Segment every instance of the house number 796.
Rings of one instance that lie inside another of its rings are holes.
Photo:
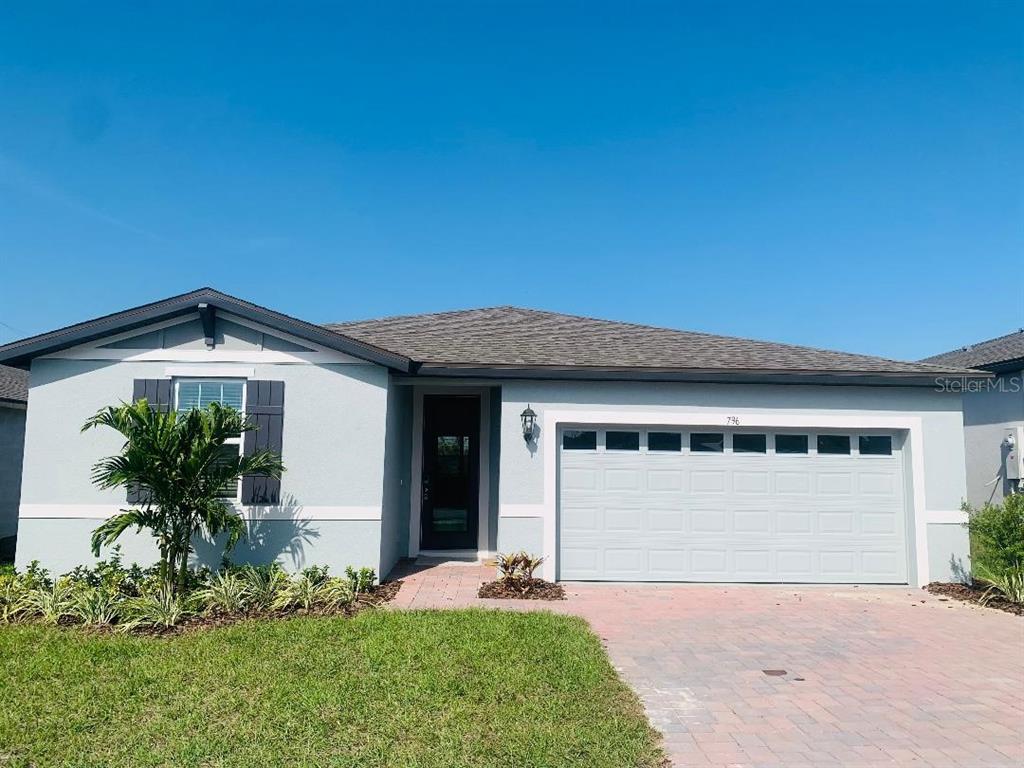
[[[739,426],[740,422],[739,418],[734,416],[728,416],[726,419],[726,423],[729,425]]]

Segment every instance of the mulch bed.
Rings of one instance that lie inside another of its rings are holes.
[[[987,588],[980,585],[970,585],[955,583],[932,582],[924,587],[929,593],[940,596],[940,599],[948,598],[980,605],[983,596]],[[1024,604],[1014,603],[996,592],[983,606],[1011,613],[1020,616],[1024,616]]]
[[[484,583],[478,591],[478,597],[496,599],[553,600],[562,600],[566,599],[565,591],[561,585],[549,582],[542,579],[535,578],[527,581],[514,581],[501,580]]]

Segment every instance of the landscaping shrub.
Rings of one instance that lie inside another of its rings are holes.
[[[79,586],[74,590],[70,614],[83,624],[89,626],[106,626],[115,624],[122,618],[125,599],[123,595],[116,591],[103,586]]]
[[[27,596],[28,609],[25,615],[32,615],[49,624],[59,624],[63,618],[73,616],[73,611],[75,599],[74,584],[68,577],[62,577],[49,584],[42,584],[33,588],[29,589]]]
[[[122,627],[124,631],[153,628],[171,628],[176,626],[195,612],[191,608],[193,601],[178,594],[168,587],[162,587],[154,593],[126,601]]]
[[[237,573],[230,570],[224,570],[211,577],[209,585],[196,593],[196,601],[203,606],[204,613],[213,614],[231,614],[244,612],[249,607],[250,597],[245,579]]]
[[[345,569],[346,576],[349,580],[353,591],[356,594],[367,592],[372,588],[376,580],[376,575],[374,569],[368,567],[364,567],[357,570],[350,566]]]
[[[544,562],[544,557],[535,557],[524,551],[508,554],[497,555],[498,580],[482,585],[478,591],[478,596],[484,598],[545,599],[560,600],[565,598],[564,590],[560,585],[556,585],[534,576],[535,572]]]
[[[345,579],[328,577],[326,567],[311,567],[306,569],[295,579],[290,580],[278,596],[273,607],[280,609],[301,609],[307,611],[317,609],[329,611],[339,609],[353,602],[355,594],[350,582]]]
[[[544,557],[534,557],[524,551],[510,554],[498,554],[497,561],[500,580],[528,582],[533,580],[536,569],[544,563]]]
[[[292,577],[277,563],[266,566],[226,566],[213,575],[206,569],[190,569],[186,579],[187,589],[183,594],[165,584],[158,566],[143,568],[136,565],[125,567],[118,547],[109,559],[91,566],[80,566],[55,580],[34,561],[22,574],[7,568],[0,575],[0,624],[20,621],[116,628],[123,631],[166,630],[187,621],[199,622],[204,617],[240,617],[277,612],[303,611],[329,614],[347,610],[359,595],[372,591],[376,576],[372,568],[347,568],[345,577],[331,577],[326,566],[311,567]]]
[[[249,565],[245,566],[238,571],[238,576],[243,582],[250,608],[257,611],[270,610],[274,605],[283,589],[288,585],[289,577],[279,564],[274,563],[268,566],[257,566]]]
[[[985,504],[980,510],[965,504],[963,508],[970,518],[966,524],[971,534],[973,571],[975,575],[1015,602],[1024,602],[1024,494],[1014,494],[1005,498],[1002,504]]]

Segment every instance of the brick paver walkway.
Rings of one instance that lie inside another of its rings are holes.
[[[493,570],[466,564],[426,566],[402,566],[391,577],[406,579],[396,601],[397,607],[438,608],[485,605],[528,610],[542,608],[584,616],[602,639],[616,668],[637,691],[676,766],[776,766],[783,768],[850,766],[1024,767],[1024,618],[939,599],[920,590],[905,588],[841,588],[758,586],[568,584],[569,600],[559,603],[483,601],[474,597],[479,583],[493,576]],[[785,675],[769,676],[762,670],[785,670]]]

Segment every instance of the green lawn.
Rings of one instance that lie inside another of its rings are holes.
[[[320,766],[426,768],[505,766],[516,768],[575,766],[621,768],[658,765],[658,743],[634,695],[617,677],[596,637],[582,620],[548,614],[486,611],[404,612],[382,610],[363,613],[353,619],[302,618],[253,622],[170,638],[111,636],[36,626],[0,626],[0,766]]]

